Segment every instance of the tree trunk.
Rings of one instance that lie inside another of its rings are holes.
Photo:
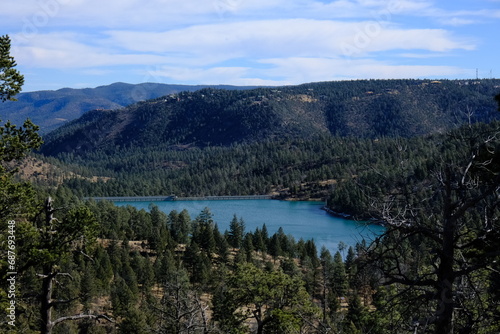
[[[54,325],[51,319],[52,304],[53,282],[55,275],[52,271],[52,265],[48,264],[43,266],[43,279],[42,284],[41,305],[40,309],[41,315],[41,334],[50,334],[52,331]],[[52,200],[50,196],[46,200],[44,209],[45,213],[45,224],[44,229],[49,232],[54,212],[52,205]],[[48,236],[51,237],[50,231]]]
[[[258,320],[257,323],[257,334],[263,334],[264,326],[264,322]]]
[[[44,268],[44,272],[45,276],[43,277],[42,286],[42,291],[40,312],[41,320],[41,326],[40,330],[42,334],[50,334],[52,331],[54,325],[51,320],[51,315],[52,307],[51,303],[53,288],[53,281],[54,275],[46,268]]]
[[[437,273],[437,304],[435,324],[435,330],[436,334],[453,334],[454,297],[454,286],[455,275],[453,265],[455,252],[454,239],[457,227],[457,221],[453,216],[451,203],[452,193],[449,181],[446,185],[446,196],[443,211],[444,215],[442,245],[439,258],[440,262]]]
[[[442,262],[439,268],[437,295],[437,301],[436,320],[435,324],[436,328],[436,334],[453,334],[454,297],[453,299],[454,290],[453,286],[454,282],[453,268],[452,266],[453,262],[447,259],[447,255],[440,259]]]

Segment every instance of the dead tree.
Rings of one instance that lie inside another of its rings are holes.
[[[469,126],[450,134],[444,144],[459,148],[460,152],[454,152],[454,156],[448,159],[443,152],[439,168],[434,171],[433,179],[399,192],[394,191],[377,204],[387,228],[386,232],[374,242],[367,255],[369,264],[379,271],[385,285],[398,285],[400,293],[393,299],[400,302],[404,297],[405,312],[412,313],[416,324],[421,330],[444,334],[450,334],[459,328],[461,333],[470,333],[480,324],[488,323],[488,309],[484,299],[487,294],[484,282],[500,254],[498,247],[500,236],[499,210],[500,206],[500,131],[497,124],[483,127]]]

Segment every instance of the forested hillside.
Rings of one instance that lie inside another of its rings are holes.
[[[192,91],[209,87],[205,85],[196,86],[153,83],[146,83],[133,85],[124,83],[115,83],[110,85],[93,88],[75,89],[65,88],[54,91],[40,91],[21,93],[16,96],[17,101],[7,101],[0,105],[0,119],[9,120],[14,124],[21,125],[27,117],[40,127],[42,133],[47,133],[68,122],[79,117],[85,112],[97,109],[101,110],[118,109],[137,102],[184,91]],[[216,86],[220,88],[231,89],[244,89],[252,87]]]
[[[42,143],[37,126],[27,119],[20,127],[7,122],[0,127],[0,269],[0,304],[4,314],[0,326],[2,332],[55,334],[70,333],[268,334],[459,333],[491,334],[500,332],[500,126],[494,101],[495,80],[438,82],[397,80],[326,83],[239,92],[209,89],[193,93],[174,94],[117,111],[94,111],[47,137],[42,153],[29,157]],[[318,250],[313,240],[295,240],[281,228],[271,236],[265,225],[248,232],[243,217],[234,216],[227,231],[220,231],[208,207],[193,218],[185,211],[162,212],[153,204],[145,211],[81,198],[86,195],[172,194],[202,195],[271,193],[288,198],[328,197],[328,209],[363,218],[376,218],[386,231],[369,244],[364,239],[349,249],[340,242],[333,254],[325,248]],[[24,81],[9,53],[10,37],[0,35],[0,101],[10,100],[19,93]],[[36,164],[39,158],[51,174],[30,183],[19,179],[27,157]],[[59,173],[72,176],[66,181]]]
[[[305,138],[325,134],[371,138],[403,136],[408,137],[443,132],[466,122],[489,121],[497,117],[493,97],[500,86],[500,80],[461,81],[385,80],[330,82],[285,87],[265,88],[244,91],[211,89],[174,94],[132,105],[124,109],[109,111],[92,111],[45,137],[46,143],[42,149],[43,154],[55,156],[62,151],[79,155],[89,151],[114,151],[116,147],[149,148],[160,144],[177,145],[193,145],[198,147],[270,140],[281,138]]]
[[[136,104],[121,110],[88,112],[82,117],[46,136],[41,153],[55,165],[61,164],[80,177],[68,181],[64,184],[82,196],[134,196],[175,194],[181,196],[272,194],[281,198],[334,198],[330,203],[333,210],[365,217],[368,212],[366,206],[357,201],[362,195],[349,194],[355,188],[345,185],[355,177],[378,180],[377,172],[394,170],[396,154],[405,155],[418,178],[423,179],[432,165],[444,133],[463,124],[492,120],[498,117],[493,97],[499,80],[462,81],[374,80],[364,81],[316,83],[297,86],[239,91],[210,89],[175,94]],[[405,147],[402,153],[397,147]]]
[[[68,275],[57,280],[63,284],[54,289],[54,300],[69,301],[55,307],[51,317],[56,321],[68,314],[79,314],[86,320],[64,321],[54,327],[54,332],[143,333],[159,332],[174,333],[415,333],[453,333],[450,327],[468,333],[491,334],[500,330],[498,271],[499,166],[498,121],[487,124],[467,125],[449,132],[425,137],[368,139],[333,137],[262,143],[171,151],[192,167],[183,167],[181,160],[165,169],[193,173],[188,177],[172,176],[170,183],[188,189],[211,189],[220,183],[243,192],[248,185],[273,184],[285,175],[287,180],[300,180],[306,175],[312,179],[335,177],[331,183],[297,181],[288,191],[295,194],[321,190],[332,194],[329,203],[332,209],[371,215],[384,222],[387,231],[370,246],[362,241],[355,247],[332,254],[324,248],[319,251],[312,240],[296,240],[281,229],[271,237],[264,225],[254,231],[245,231],[244,218],[233,217],[228,231],[219,231],[207,207],[194,219],[185,211],[164,213],[152,205],[148,211],[127,207],[118,208],[107,202],[80,202],[81,192],[102,189],[106,183],[85,183],[84,179],[74,179],[71,189],[63,185],[50,192],[59,200],[52,207],[64,208],[47,220],[50,211],[33,216],[34,226],[48,226],[37,230],[28,223],[19,224],[23,234],[31,235],[18,243],[20,254],[35,254],[40,264],[27,255],[19,258],[22,270],[23,308],[18,321],[24,330],[35,329],[37,314],[47,310],[31,293],[38,290],[43,298],[48,292],[34,277],[51,269]],[[122,167],[136,177],[125,182],[110,180],[107,184],[118,186],[117,191],[129,189],[146,190],[164,179],[139,172],[143,163],[127,163]],[[454,320],[442,315],[443,308],[449,308]],[[89,156],[97,166],[105,159]],[[119,151],[110,163],[119,164]],[[126,178],[127,173],[116,173],[116,179]],[[67,240],[79,240],[65,246]],[[137,150],[136,157],[144,156]]]

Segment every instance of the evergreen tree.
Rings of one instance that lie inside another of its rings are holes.
[[[330,327],[339,307],[338,294],[334,291],[333,287],[335,283],[334,270],[334,261],[332,256],[328,249],[323,246],[321,250],[320,258],[322,271],[322,276],[321,299],[323,315],[322,324],[326,327]]]
[[[138,300],[137,295],[133,293],[129,286],[121,276],[117,276],[114,280],[111,290],[111,303],[113,308],[113,312],[114,316],[119,317],[126,317],[130,309],[134,307]]]
[[[243,264],[238,266],[236,270],[229,279],[229,290],[227,294],[233,302],[233,321],[240,323],[248,318],[253,318],[257,323],[257,334],[263,334],[267,329],[276,330],[282,333],[291,332],[301,329],[306,330],[307,326],[316,320],[316,310],[310,301],[310,297],[307,293],[298,279],[292,278],[280,271],[267,272],[260,269],[251,264]]]
[[[17,172],[17,165],[31,150],[39,148],[42,143],[41,137],[37,133],[39,128],[28,119],[22,126],[18,127],[7,120],[0,128],[0,192],[2,195],[0,198],[0,227],[3,232],[7,227],[7,221],[16,217],[21,214],[33,214],[34,206],[36,202],[34,189],[28,182],[17,182],[14,177]],[[24,78],[15,68],[16,64],[14,59],[10,54],[11,42],[9,36],[0,36],[0,101],[14,100],[14,96],[19,93],[24,82]]]
[[[190,245],[186,249],[184,260],[185,266],[188,270],[190,274],[191,282],[196,283],[203,284],[207,282],[210,275],[211,263],[208,257],[205,253],[200,251],[198,244],[193,240]]]
[[[267,245],[266,247],[267,240],[264,239],[262,231],[257,227],[253,235],[254,235],[253,240],[256,251],[259,251],[263,253],[263,254],[267,252]]]
[[[96,249],[95,261],[96,273],[96,277],[98,281],[97,285],[100,287],[98,289],[100,293],[104,293],[109,292],[110,283],[112,279],[113,275],[113,269],[107,252],[104,250],[102,246],[98,246]]]
[[[191,219],[187,210],[183,209],[179,214],[174,210],[170,212],[169,217],[170,229],[172,236],[175,241],[179,243],[184,244],[188,243],[189,235],[192,231],[191,224]]]
[[[244,232],[245,234],[245,225],[243,219],[238,220],[236,214],[235,214],[232,219],[229,226],[229,243],[233,249],[236,248],[238,249],[242,247]]]
[[[144,313],[138,308],[129,308],[124,314],[124,318],[119,325],[120,331],[122,333],[126,333],[147,334],[151,332],[148,329],[149,327],[146,321],[146,317]]]
[[[224,333],[233,334],[242,334],[248,331],[244,324],[243,319],[235,316],[238,306],[236,302],[228,292],[229,288],[227,284],[228,277],[221,277],[221,282],[215,289],[212,300],[213,306],[213,317],[221,331]]]
[[[351,333],[363,333],[367,331],[365,327],[368,323],[368,311],[363,305],[359,296],[355,291],[349,298],[349,304],[348,309],[344,323],[345,323],[345,330]]]
[[[214,229],[214,238],[216,245],[216,251],[219,257],[221,263],[227,263],[229,258],[229,244],[227,241],[226,237],[220,233],[219,229],[217,224],[215,224]]]
[[[270,238],[269,242],[268,249],[270,255],[275,259],[278,257],[283,255],[283,253],[281,245],[281,241],[278,235],[276,234],[275,234]]]
[[[167,226],[168,218],[166,214],[161,211],[156,205],[152,205],[150,209],[151,223],[152,227],[152,231],[148,240],[150,248],[158,252],[163,252],[167,246],[173,247],[173,241]]]
[[[96,279],[96,274],[92,265],[88,264],[83,272],[80,284],[81,284],[80,288],[80,292],[82,300],[81,300],[84,310],[84,311],[88,311],[93,300],[97,292]]]
[[[247,233],[244,238],[243,245],[243,249],[245,253],[246,258],[246,262],[248,262],[252,263],[253,261],[254,245],[253,247],[252,235],[251,233]]]
[[[338,297],[342,297],[346,295],[348,287],[348,281],[347,276],[345,270],[345,266],[341,254],[337,251],[333,258],[332,269],[333,273],[332,282],[333,288],[335,292]]]
[[[202,249],[206,251],[208,256],[211,257],[214,252],[215,254],[216,246],[214,235],[213,232],[214,227],[213,216],[209,208],[205,208],[195,220],[193,224],[193,241],[197,243]]]
[[[15,100],[14,97],[16,95],[20,92],[22,87],[24,83],[24,76],[20,74],[20,72],[15,69],[16,65],[14,58],[10,55],[11,41],[8,35],[3,35],[5,36],[0,36],[0,101],[4,102],[8,100]]]
[[[55,284],[58,277],[81,276],[77,272],[69,270],[73,267],[67,264],[71,254],[79,253],[84,254],[90,249],[97,235],[98,225],[90,209],[82,206],[70,210],[59,219],[54,216],[57,210],[53,208],[53,200],[49,197],[44,205],[42,214],[37,217],[33,224],[22,233],[31,237],[26,239],[23,244],[19,244],[19,250],[24,250],[20,254],[26,254],[30,257],[19,257],[21,272],[32,266],[38,269],[42,279],[42,287],[40,293],[40,301],[39,312],[41,321],[39,329],[41,333],[52,333],[54,327],[66,321],[82,319],[97,319],[102,318],[110,320],[106,315],[86,314],[53,317],[53,311],[56,306],[65,305],[78,299],[78,291],[67,291],[66,295],[62,292],[57,291]],[[80,286],[79,282],[75,279],[72,286]],[[61,294],[62,298],[56,299],[57,293]],[[64,271],[66,267],[70,272]]]
[[[157,283],[162,284],[167,280],[169,276],[173,271],[177,270],[175,261],[171,251],[167,250],[167,251],[159,255],[156,259],[154,266],[154,270]],[[186,258],[188,256],[186,253]],[[187,253],[187,249],[186,252]]]

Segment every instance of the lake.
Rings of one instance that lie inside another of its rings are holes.
[[[193,220],[207,206],[212,213],[214,221],[218,224],[219,229],[222,233],[229,228],[229,224],[235,214],[244,220],[247,232],[253,232],[257,227],[261,228],[264,222],[271,237],[281,226],[287,235],[291,235],[298,241],[301,237],[305,240],[314,239],[319,252],[323,245],[333,253],[337,251],[339,242],[343,242],[349,246],[353,246],[364,238],[368,242],[384,231],[383,227],[376,225],[368,225],[333,216],[321,209],[323,202],[303,201],[257,200],[217,200],[211,201],[202,200],[198,201],[162,201],[154,202],[163,212],[168,213],[173,210],[181,211],[186,208]],[[118,206],[130,205],[140,209],[148,209],[151,202],[114,202]]]

